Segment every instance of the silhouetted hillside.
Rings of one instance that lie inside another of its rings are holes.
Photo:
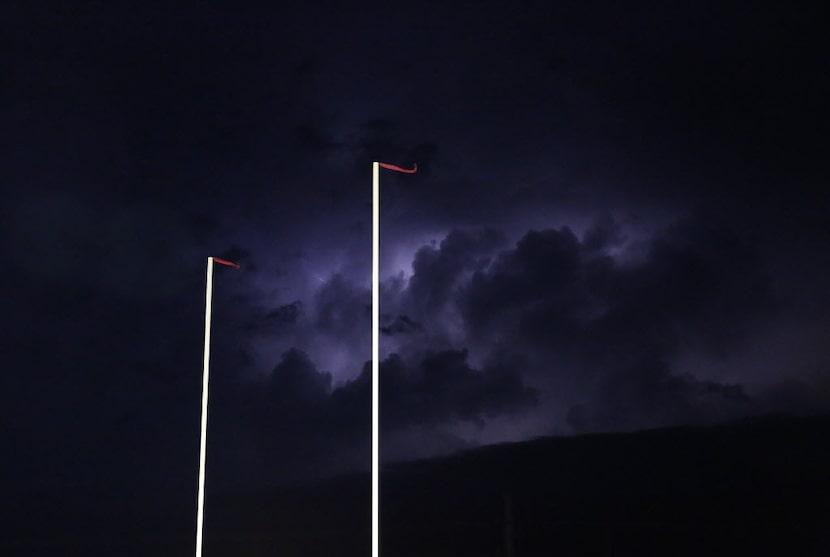
[[[516,555],[830,555],[830,546],[821,537],[830,520],[830,418],[779,418],[755,419],[718,427],[683,427],[639,432],[546,439],[491,447],[450,458],[396,466],[384,475],[384,530],[387,555],[505,555],[506,538],[511,536]],[[506,497],[510,500],[513,536],[506,531]]]
[[[545,439],[488,447],[445,458],[391,465],[382,474],[382,553],[383,557],[504,556],[510,547],[516,557],[545,556],[830,555],[830,544],[825,532],[830,524],[830,416],[811,418],[773,417],[714,427],[683,427],[628,433]],[[370,552],[370,475],[362,473],[308,486],[242,496],[208,496],[204,557],[289,556],[367,556]],[[0,547],[2,555],[150,555],[159,556],[192,554],[194,523],[192,503],[188,501],[157,509],[115,513],[100,505],[62,507],[51,501],[6,508],[4,523],[12,527]]]

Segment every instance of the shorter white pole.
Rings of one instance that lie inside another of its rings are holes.
[[[197,525],[196,544],[196,557],[202,557],[204,510],[204,495],[206,451],[207,420],[208,412],[210,339],[213,272],[213,257],[208,257],[207,266],[206,295],[203,375],[202,392],[201,425],[201,436],[198,487]]]
[[[373,235],[372,284],[372,557],[379,557],[379,378],[379,261],[380,229],[379,225],[380,205],[379,182],[379,162],[373,162]]]

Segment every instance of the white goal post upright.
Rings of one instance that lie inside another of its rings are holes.
[[[379,316],[380,218],[380,189],[379,176],[381,167],[400,172],[411,174],[417,172],[417,164],[411,169],[405,169],[394,165],[377,162],[373,162],[372,172],[373,178],[373,197],[372,278],[372,557],[379,557],[379,475],[380,471],[379,432]]]

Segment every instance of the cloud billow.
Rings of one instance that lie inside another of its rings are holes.
[[[626,257],[627,241],[623,228],[606,214],[579,236],[569,228],[530,230],[509,247],[503,234],[494,229],[456,229],[437,245],[426,245],[415,252],[411,278],[393,277],[383,285],[381,333],[386,352],[381,362],[381,420],[384,437],[392,448],[385,454],[403,458],[416,456],[406,439],[435,438],[439,451],[489,439],[489,432],[524,422],[524,435],[564,432],[627,430],[683,423],[706,423],[758,412],[760,405],[741,383],[706,375],[704,370],[678,366],[678,358],[692,348],[715,357],[728,353],[776,308],[755,244],[736,232],[692,218],[675,223],[652,238],[636,258]],[[274,447],[291,440],[304,446],[336,444],[354,449],[368,443],[371,412],[371,366],[367,361],[357,375],[338,381],[317,366],[326,361],[325,352],[290,349],[267,378],[262,412],[276,428],[267,435]],[[280,319],[284,327],[310,327],[333,338],[351,339],[351,362],[362,355],[356,342],[365,340],[355,323],[368,325],[367,290],[338,273],[320,286],[303,312],[301,302],[278,307],[270,320]]]
[[[495,249],[504,243],[504,236],[493,228],[480,230],[452,230],[438,247],[424,246],[416,252],[412,265],[413,273],[406,290],[406,304],[424,314],[433,314],[447,304],[455,294],[455,289],[460,281],[467,273],[479,270],[489,263],[489,257]]]
[[[752,411],[752,403],[739,384],[697,379],[693,372],[675,370],[673,361],[692,343],[714,357],[726,354],[775,309],[769,285],[754,243],[732,230],[710,226],[701,219],[688,218],[669,227],[651,241],[643,257],[630,261],[613,257],[609,249],[625,247],[625,237],[618,224],[606,216],[580,238],[568,228],[527,231],[512,248],[496,251],[496,243],[463,258],[448,240],[463,233],[453,231],[441,246],[420,253],[420,264],[402,295],[411,306],[429,308],[420,322],[426,331],[444,326],[432,320],[456,311],[464,329],[457,337],[483,360],[503,350],[523,350],[534,364],[521,375],[531,384],[558,386],[558,395],[577,411],[559,417],[574,429],[610,429],[692,421]],[[427,275],[434,267],[440,271],[430,282]]]
[[[309,355],[298,349],[289,349],[261,384],[224,392],[221,416],[233,416],[233,420],[218,424],[214,439],[215,445],[223,447],[217,463],[228,485],[276,475],[296,477],[313,477],[347,469],[364,469],[368,464],[371,430],[371,362],[366,362],[359,376],[333,387],[331,374],[319,369]],[[523,380],[519,369],[491,364],[480,369],[469,365],[466,350],[447,350],[423,354],[419,360],[407,361],[395,353],[381,362],[381,429],[385,460],[408,459],[456,450],[468,444],[453,434],[449,426],[461,423],[482,429],[489,420],[518,415],[537,404],[539,394]]]
[[[419,361],[409,363],[395,353],[382,361],[380,367],[383,429],[392,431],[413,426],[437,426],[448,422],[463,421],[481,424],[487,419],[519,412],[537,403],[537,393],[522,380],[520,370],[491,364],[479,370],[470,365],[465,350],[448,350],[425,354]],[[292,349],[284,353],[280,362],[266,379],[265,396],[260,399],[264,411],[276,419],[289,417],[311,421],[332,432],[353,427],[366,427],[371,405],[371,364],[367,362],[359,376],[335,388],[331,387],[331,374],[318,370],[307,354],[297,349]]]
[[[452,421],[466,421],[483,425],[486,419],[521,412],[537,403],[537,392],[523,382],[520,370],[494,366],[486,366],[482,369],[474,369],[467,360],[468,354],[466,350],[446,350],[426,355],[417,365],[407,365],[399,356],[394,355],[384,361],[381,370],[381,395],[384,403],[381,407],[382,417],[390,428],[414,425],[425,426],[435,426]]]
[[[282,415],[290,414],[295,416],[311,414],[327,402],[332,382],[331,374],[318,371],[306,353],[296,349],[291,349],[283,354],[281,362],[276,366],[267,379],[266,384],[267,401],[270,410]]]

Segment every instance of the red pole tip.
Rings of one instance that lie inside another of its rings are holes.
[[[240,268],[240,265],[220,258],[214,257],[214,262],[222,264],[228,266],[234,267],[238,269]]]
[[[379,166],[388,169],[404,173],[412,174],[417,172],[417,163],[413,163],[413,169],[407,169],[394,165],[386,163],[378,162]]]

